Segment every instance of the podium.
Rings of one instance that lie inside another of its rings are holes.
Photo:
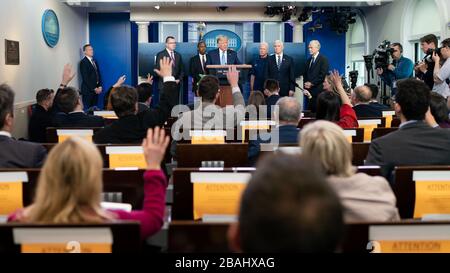
[[[206,67],[210,72],[213,71],[216,73],[208,73],[215,75],[219,78],[220,89],[220,93],[218,98],[215,104],[221,106],[219,107],[224,107],[228,105],[233,105],[232,88],[228,84],[228,82],[226,78],[226,74],[228,70],[231,65],[207,65]],[[244,64],[239,65],[235,65],[238,71],[243,71],[247,72],[248,70],[252,68],[252,65]],[[239,82],[241,86],[241,79],[247,77],[244,77],[242,72],[239,76]]]

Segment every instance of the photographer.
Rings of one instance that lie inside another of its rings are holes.
[[[391,55],[393,59],[393,63],[388,65],[385,72],[383,68],[377,68],[377,72],[381,77],[384,82],[391,88],[391,95],[394,96],[397,90],[396,83],[399,79],[411,78],[413,75],[414,64],[411,60],[407,58],[402,55],[403,51],[403,46],[399,43],[394,43],[390,45],[391,51]]]
[[[447,80],[450,79],[450,37],[442,42],[442,46],[440,50],[441,55],[440,55],[433,51],[433,61],[435,62],[434,73],[434,83],[433,91],[441,95],[446,99],[450,94],[450,89]],[[441,56],[443,60],[445,60],[442,66],[440,63]]]
[[[416,65],[415,69],[416,77],[420,80],[424,81],[428,85],[430,89],[433,89],[434,84],[434,80],[433,75],[435,63],[432,59],[433,52],[438,47],[438,39],[434,34],[430,34],[425,36],[420,39],[420,45],[423,52],[426,55],[420,63]]]

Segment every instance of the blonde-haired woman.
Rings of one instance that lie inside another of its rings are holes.
[[[362,173],[356,173],[356,168],[352,166],[352,148],[344,134],[342,129],[337,125],[328,121],[317,121],[307,125],[301,130],[300,145],[302,148],[302,154],[309,156],[319,161],[328,176],[328,181],[340,197],[345,210],[344,215],[346,222],[365,221],[384,221],[399,220],[399,215],[396,206],[396,199],[390,186],[385,178],[378,176],[372,176]]]
[[[147,170],[144,174],[144,198],[142,210],[128,212],[119,210],[104,210],[100,207],[102,188],[102,171],[103,163],[101,155],[95,145],[83,139],[76,137],[71,138],[57,145],[51,150],[41,171],[37,186],[35,199],[33,204],[10,215],[8,221],[36,223],[98,223],[116,219],[127,220],[138,220],[141,225],[141,237],[145,238],[159,231],[163,223],[165,204],[165,195],[167,184],[167,180],[160,167],[169,139],[164,130],[157,128],[148,130],[147,135],[142,144],[147,165]]]
[[[324,80],[323,85],[323,90],[326,91],[336,93],[334,94],[339,95],[339,92],[333,80],[333,76],[331,75],[327,75]]]

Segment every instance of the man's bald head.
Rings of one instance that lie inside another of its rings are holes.
[[[371,89],[367,86],[363,86],[358,86],[354,91],[354,98],[355,102],[360,103],[367,103],[371,101],[372,95]]]
[[[301,106],[299,102],[294,98],[290,97],[283,97],[278,100],[276,104],[278,107],[274,112],[275,115],[278,115],[279,121],[280,123],[287,124],[292,124],[297,125],[298,121],[300,120],[301,114]]]

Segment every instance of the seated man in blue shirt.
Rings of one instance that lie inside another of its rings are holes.
[[[296,98],[288,97],[287,96],[281,98],[277,101],[274,113],[274,120],[278,119],[279,123],[278,126],[269,133],[258,135],[256,140],[249,140],[249,144],[248,155],[250,164],[255,165],[261,149],[261,143],[284,144],[299,144],[299,133],[300,131],[297,127],[299,121],[301,117],[301,108],[300,104]]]
[[[377,71],[378,75],[380,75],[382,80],[391,88],[391,96],[395,96],[397,89],[396,82],[399,80],[413,77],[414,64],[411,60],[407,58],[402,55],[403,51],[403,46],[399,43],[394,43],[390,46],[393,50],[392,55],[393,63],[388,65],[386,72],[382,68],[378,68]]]

